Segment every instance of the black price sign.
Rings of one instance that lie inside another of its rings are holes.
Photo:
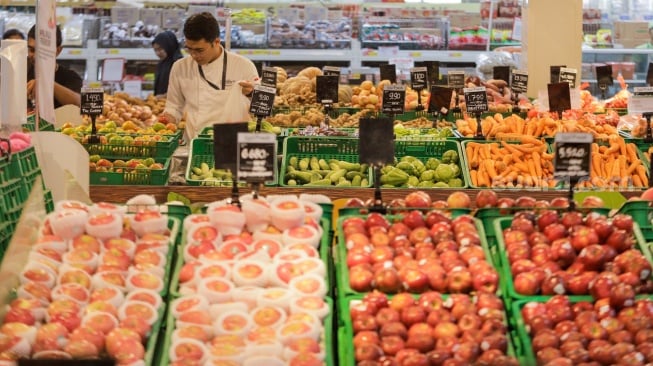
[[[238,140],[237,155],[237,168],[238,178],[247,182],[258,182],[273,181],[275,176],[277,143],[275,134],[267,133],[238,133],[237,142]]]
[[[80,110],[81,114],[92,116],[97,116],[102,114],[103,110],[104,90],[101,88],[81,88],[81,101]]]
[[[636,96],[653,96],[653,87],[637,87],[633,88],[633,94]]]
[[[411,85],[412,89],[419,91],[427,88],[427,67],[415,67],[410,69],[411,77]]]
[[[550,83],[558,83],[560,80],[560,69],[566,67],[566,65],[558,65],[554,66],[550,66]]]
[[[572,68],[560,68],[559,77],[559,82],[566,82],[568,83],[570,88],[574,88],[576,87],[577,77],[577,70]]]
[[[493,79],[498,80],[502,80],[509,84],[510,80],[510,67],[508,66],[494,66],[493,69]]]
[[[647,70],[646,81],[649,86],[653,86],[653,63],[651,62],[649,62],[648,68]]]
[[[600,87],[601,85],[605,86],[609,86],[613,85],[612,70],[612,66],[610,65],[604,65],[602,66],[597,66],[596,68],[597,82],[598,83]]]
[[[388,80],[393,84],[397,83],[396,70],[396,65],[394,64],[383,64],[385,65],[380,65],[380,79],[383,80]]]
[[[447,114],[450,107],[453,91],[451,88],[444,87],[432,85],[430,89],[430,96],[428,109],[428,113],[436,113]]]
[[[384,87],[382,101],[382,113],[392,115],[401,114],[404,112],[405,94],[405,90],[404,86],[400,85],[389,85]]]
[[[488,111],[488,105],[486,87],[475,87],[473,88],[465,88],[463,89],[466,106],[466,110],[468,114],[477,113],[482,113]]]
[[[276,68],[272,67],[268,67],[264,66],[262,69],[262,73],[261,84],[267,86],[273,87],[276,88],[277,80],[277,72]]]
[[[330,76],[322,75],[316,77],[316,96],[317,102],[324,104],[332,104],[338,102],[338,92],[339,76],[329,75]]]
[[[572,185],[584,178],[589,177],[591,166],[591,147],[593,140],[593,136],[588,133],[556,133],[555,138],[554,173],[554,177],[560,179],[569,179]]]
[[[337,76],[339,79],[341,72],[340,67],[334,66],[325,66],[323,69],[323,74],[327,76]]]
[[[439,69],[439,61],[425,61],[424,64],[426,65],[427,71],[427,77],[429,85],[434,85],[438,84],[440,80]]]
[[[361,163],[365,163],[373,165],[380,165],[393,163],[394,157],[394,139],[393,120],[389,118],[361,118],[359,122],[359,159]]]
[[[528,73],[525,71],[517,70],[513,70],[511,76],[511,83],[510,83],[512,91],[516,93],[526,93],[528,88]]]
[[[253,94],[250,106],[250,113],[260,117],[270,116],[271,114],[276,94],[276,88],[268,86],[260,85],[256,85]]]
[[[448,74],[448,83],[449,87],[456,89],[460,89],[464,88],[465,76],[465,75],[464,71],[449,71]]]
[[[235,123],[213,124],[214,140],[214,164],[216,169],[226,169],[231,171],[232,173],[236,171],[237,139],[239,133],[243,133],[248,131],[248,122],[244,121],[244,122]]]
[[[549,109],[551,111],[560,112],[571,109],[571,103],[569,83],[564,82],[560,83],[547,84],[548,95]]]

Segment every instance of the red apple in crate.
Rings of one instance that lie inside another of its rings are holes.
[[[513,281],[514,288],[516,292],[522,295],[534,295],[540,292],[541,281],[532,273],[528,272],[524,272],[516,275]]]
[[[568,231],[566,227],[560,223],[552,223],[545,227],[542,231],[550,243],[552,243],[557,240],[563,239],[567,239]]]
[[[405,200],[406,207],[423,208],[428,208],[432,205],[432,201],[430,195],[423,191],[419,190],[417,191],[413,191],[406,195]]]
[[[402,322],[398,321],[396,322],[390,322],[385,324],[381,327],[379,332],[382,338],[390,336],[397,336],[403,339],[407,339],[407,330],[405,325]]]
[[[596,232],[592,228],[582,225],[576,225],[571,228],[570,234],[570,240],[571,244],[578,253],[584,248],[590,245],[597,244],[599,243],[599,238]]]
[[[587,196],[582,200],[581,205],[581,207],[586,208],[601,208],[605,207],[605,203],[604,202],[601,198],[596,196],[590,195],[591,196]]]
[[[498,196],[496,192],[492,190],[488,189],[481,189],[477,194],[475,198],[475,204],[476,208],[481,208],[496,207],[498,200]]]
[[[631,233],[633,229],[633,221],[634,223],[632,216],[625,214],[618,213],[612,217],[612,223],[615,228],[619,229],[624,230],[628,233]]]
[[[379,213],[375,212],[372,213],[368,214],[367,218],[365,220],[365,226],[368,230],[372,227],[378,226],[387,229],[391,226],[389,222],[384,216]]]
[[[471,204],[471,200],[468,194],[464,192],[457,191],[450,194],[447,199],[447,204],[449,208],[470,208]]]
[[[398,292],[401,288],[401,281],[398,274],[396,270],[392,268],[385,268],[378,271],[374,274],[374,279],[375,287],[382,292],[390,294]]]
[[[624,283],[618,283],[611,288],[610,295],[610,304],[613,308],[618,309],[625,307],[629,307],[634,304],[635,296],[635,292],[632,286],[628,285]]]
[[[560,221],[564,226],[568,228],[572,228],[577,225],[581,225],[583,222],[583,214],[577,211],[567,211],[569,212],[564,212],[561,217]]]

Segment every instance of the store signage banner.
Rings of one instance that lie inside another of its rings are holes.
[[[56,0],[37,0],[37,7],[36,42],[35,68],[35,73],[37,80],[37,99],[40,118],[53,123],[55,118],[53,99],[54,85],[54,76],[56,68]]]

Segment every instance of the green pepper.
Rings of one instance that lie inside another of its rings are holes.
[[[410,175],[398,168],[393,167],[390,171],[386,174],[381,175],[380,180],[380,184],[390,184],[394,186],[398,186],[403,184],[407,182]]]

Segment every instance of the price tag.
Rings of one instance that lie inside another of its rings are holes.
[[[647,92],[641,91],[629,97],[628,104],[628,114],[641,114],[653,111],[653,90]],[[646,89],[653,89],[651,87]]]
[[[510,67],[508,66],[494,66],[493,69],[493,79],[498,80],[503,80],[507,83],[511,82],[510,81]]]
[[[326,104],[332,104],[338,102],[338,90],[339,76],[322,76],[316,76],[316,98],[319,103]]]
[[[568,83],[564,82],[560,83],[547,84],[549,111],[560,112],[571,109],[571,103],[570,88]]]
[[[640,96],[644,96],[649,95],[647,96],[653,95],[653,87],[635,87],[633,91],[634,95]]]
[[[80,110],[81,114],[91,116],[98,116],[102,114],[103,110],[104,90],[101,88],[91,88],[85,87],[81,89],[81,101]]]
[[[244,133],[248,131],[248,122],[242,122],[238,123],[213,124],[214,138],[214,164],[216,169],[225,169],[229,170],[233,173],[236,172],[237,156],[237,139],[239,133]]]
[[[576,69],[563,67],[564,68],[560,68],[559,75],[559,82],[566,82],[568,83],[570,88],[576,88],[577,76],[577,71]]]
[[[451,88],[432,85],[430,89],[430,96],[428,109],[428,113],[436,113],[447,114],[450,107],[453,91]]]
[[[427,70],[427,74],[428,84],[431,86],[438,84],[440,80],[439,69],[439,61],[425,61],[424,63],[426,66]]]
[[[276,159],[277,143],[275,134],[267,133],[246,133],[240,132],[237,138],[238,143],[237,152],[237,170],[238,178],[248,182],[258,182],[273,181],[275,176],[276,168]]]
[[[381,165],[393,163],[394,158],[394,139],[393,120],[389,118],[361,118],[359,122],[359,162],[373,165]]]
[[[575,133],[556,133],[555,138],[554,173],[554,177],[559,179],[564,178],[569,179],[572,185],[584,178],[589,177],[591,166],[591,147],[593,140],[593,136],[588,133]]]
[[[528,72],[521,70],[512,70],[511,76],[511,80],[510,85],[513,92],[518,93],[526,93],[528,88]]]
[[[262,73],[261,84],[267,86],[272,87],[276,89],[277,79],[277,72],[276,68],[264,66],[262,69]]]
[[[653,86],[653,63],[651,62],[649,62],[647,71],[646,80],[646,81],[649,86]]]
[[[423,90],[423,89],[427,88],[427,67],[415,67],[410,69],[411,77],[411,85],[412,89],[419,91]]]
[[[392,115],[401,114],[404,112],[405,94],[405,87],[401,85],[394,84],[386,86],[383,91],[382,104],[382,112],[385,114]]]
[[[394,85],[397,81],[396,68],[396,64],[383,64],[385,65],[380,65],[380,79],[383,80],[389,80]]]
[[[465,88],[463,89],[466,106],[466,110],[468,114],[477,113],[482,113],[488,111],[487,93],[485,87],[475,87],[473,88]]]
[[[599,86],[603,85],[607,87],[613,85],[612,70],[612,66],[610,65],[604,65],[602,66],[597,66],[596,68],[597,82]]]
[[[449,71],[448,74],[448,83],[449,87],[456,89],[460,89],[464,88],[465,76],[465,75],[464,71]]]
[[[340,77],[341,71],[340,67],[334,66],[324,66],[323,70],[323,74],[326,76],[335,76]]]
[[[256,85],[253,94],[250,106],[250,113],[260,117],[270,116],[272,111],[273,106],[276,93],[276,89],[268,86],[260,85]]]
[[[560,80],[560,69],[566,67],[566,65],[560,65],[556,66],[550,66],[550,83],[558,83]]]

